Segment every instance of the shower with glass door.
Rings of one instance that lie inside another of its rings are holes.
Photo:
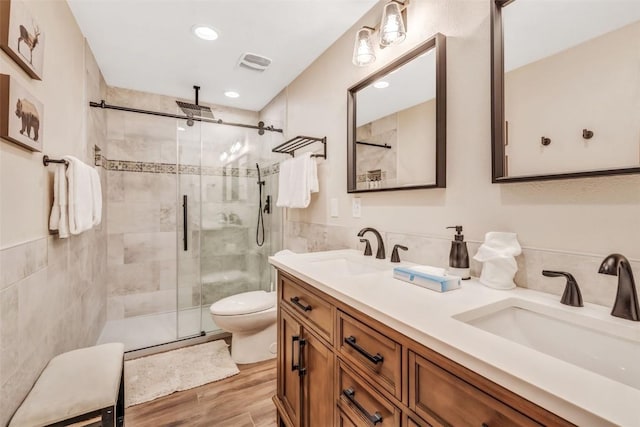
[[[281,134],[271,132],[261,135],[254,129],[201,122],[197,122],[178,134],[178,198],[181,204],[178,214],[178,264],[177,275],[178,339],[217,330],[208,311],[209,306],[220,299],[243,292],[258,290],[268,291],[272,285],[267,257],[271,254],[270,209],[265,210],[265,205],[270,203],[270,191],[273,184],[270,179],[272,138]]]
[[[234,123],[214,118],[209,108],[196,104],[180,103],[172,113],[151,111],[93,102],[92,107],[107,109],[109,140],[107,185],[109,276],[107,321],[99,342],[121,341],[127,350],[136,350],[203,335],[217,336],[221,331],[213,322],[208,310],[211,304],[225,297],[243,292],[272,289],[272,272],[266,258],[280,247],[280,238],[274,238],[274,226],[279,229],[280,211],[271,209],[271,198],[276,188],[273,147],[282,140],[282,131],[260,123],[258,113],[220,108]],[[168,97],[149,95],[158,98],[157,105],[170,105]]]

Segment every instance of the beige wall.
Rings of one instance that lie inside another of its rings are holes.
[[[435,184],[436,122],[436,103],[433,99],[398,112],[398,160],[398,174],[397,185]]]
[[[509,160],[508,170],[509,176],[628,167],[638,167],[640,163],[640,116],[638,106],[638,99],[640,92],[640,74],[638,68],[640,57],[636,40],[640,39],[640,23],[636,23],[509,72],[505,76],[505,118],[509,124],[509,143],[505,150]],[[595,132],[591,140],[582,139],[582,128],[587,128]],[[551,144],[547,146],[540,145],[541,136],[551,138]]]
[[[490,46],[490,2],[486,0],[412,0],[408,10],[408,37],[402,45],[382,50],[374,66],[363,69],[352,66],[351,59],[354,33],[361,25],[374,25],[381,16],[381,5],[362,19],[287,87],[287,135],[315,135],[328,137],[328,160],[319,160],[320,194],[313,194],[311,208],[288,210],[288,221],[346,227],[350,229],[369,226],[396,233],[419,234],[450,240],[450,232],[445,226],[464,224],[466,238],[480,242],[490,230],[515,231],[524,247],[604,255],[615,251],[636,259],[640,258],[640,230],[637,225],[640,214],[640,176],[605,177],[589,179],[491,185]],[[440,32],[448,36],[447,45],[447,188],[357,195],[362,198],[362,218],[351,218],[351,196],[346,193],[347,88],[435,33]],[[340,216],[332,219],[329,214],[330,198],[338,198]],[[590,277],[596,284],[606,279],[595,272]]]
[[[27,1],[27,6],[40,23],[40,28],[47,36],[43,81],[31,80],[4,52],[0,52],[0,73],[9,74],[31,91],[45,106],[43,127],[47,138],[43,141],[43,153],[53,157],[69,153],[83,158],[86,153],[84,130],[84,120],[86,108],[84,88],[84,39],[65,2],[59,1]],[[48,187],[48,170],[44,168],[40,160],[42,154],[29,152],[3,140],[0,146],[0,197],[2,201],[0,231],[0,249],[48,235],[47,228],[51,197]]]
[[[87,108],[88,99],[105,97],[106,86],[96,63],[66,3],[60,0],[25,2],[47,36],[43,82],[32,81],[4,52],[0,52],[0,73],[12,75],[45,104],[44,124],[46,138],[42,153],[33,153],[0,139],[0,425],[5,425],[48,361],[59,353],[95,343],[106,317],[106,226],[66,239],[60,239],[48,233],[48,219],[52,198],[53,166],[44,168],[41,159],[44,153],[56,158],[69,153],[87,162],[92,162],[94,144],[105,146],[105,113]],[[100,168],[103,188],[106,188],[106,173]]]

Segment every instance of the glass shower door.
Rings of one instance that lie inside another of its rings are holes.
[[[259,135],[257,130],[238,127],[203,124],[203,133],[201,197],[202,203],[201,255],[200,262],[202,285],[202,322],[207,332],[218,328],[213,324],[209,311],[210,305],[223,298],[243,292],[259,290],[269,290],[269,279],[265,277],[270,244],[269,215],[264,213],[264,236],[261,222],[258,239],[260,246],[256,242],[260,193],[256,163],[264,163],[260,153],[261,144],[266,144],[268,137]],[[266,198],[265,186],[263,184],[262,199]]]
[[[204,330],[201,321],[200,309],[202,302],[200,268],[201,210],[201,167],[202,123],[198,121],[192,122],[192,126],[188,126],[185,120],[179,120],[177,126],[177,192],[176,196],[177,222],[177,338],[180,339],[198,335]]]

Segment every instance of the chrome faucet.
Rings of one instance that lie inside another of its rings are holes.
[[[369,227],[366,227],[359,231],[360,232],[356,235],[359,237],[363,237],[366,232],[373,232],[375,235],[377,239],[378,244],[376,256],[377,259],[384,259],[386,258],[385,254],[385,250],[383,240],[381,235],[378,231],[373,228]]]
[[[601,264],[599,269],[599,273],[604,274],[618,276],[618,285],[616,297],[611,315],[635,321],[640,321],[640,308],[638,302],[637,292],[631,267],[627,258],[620,254],[611,254],[604,259]]]

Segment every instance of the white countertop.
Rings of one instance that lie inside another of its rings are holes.
[[[603,426],[607,425],[640,426],[640,390],[605,377],[456,320],[452,316],[488,304],[515,297],[558,309],[570,311],[579,310],[580,315],[610,322],[613,328],[618,327],[630,330],[636,337],[640,337],[640,323],[617,318],[610,316],[610,308],[585,303],[585,307],[577,308],[560,304],[558,296],[521,288],[506,291],[490,289],[473,278],[463,282],[461,289],[440,293],[416,286],[393,278],[391,270],[346,277],[315,267],[312,261],[324,256],[355,256],[361,253],[352,249],[301,254],[285,251],[269,258],[271,264],[301,279],[327,294],[374,318],[414,340],[434,350],[554,413],[580,426]],[[392,265],[385,261],[367,257],[366,262],[383,266]]]

